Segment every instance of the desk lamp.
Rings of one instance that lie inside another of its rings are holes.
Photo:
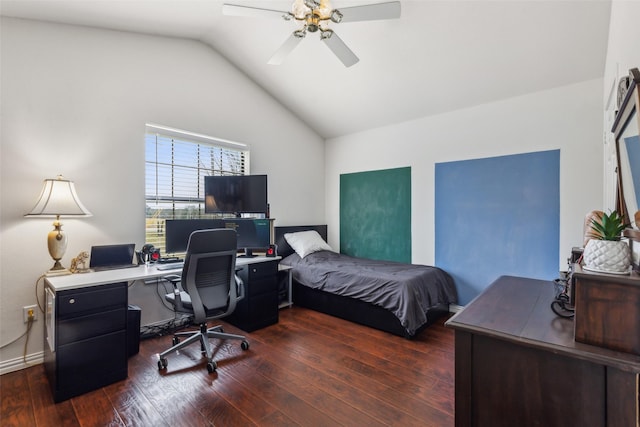
[[[48,250],[55,263],[48,273],[53,274],[69,272],[63,267],[60,262],[66,250],[67,244],[67,236],[62,232],[60,218],[61,216],[70,217],[87,217],[92,215],[83,205],[78,198],[73,182],[65,179],[60,175],[53,179],[45,179],[43,188],[35,207],[24,217],[55,217],[53,224],[54,228],[48,235]]]

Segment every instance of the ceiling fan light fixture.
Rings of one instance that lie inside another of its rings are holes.
[[[323,29],[323,30],[320,35],[321,40],[329,39],[333,34],[333,31],[330,29]]]
[[[343,17],[343,14],[338,10],[336,9],[332,11],[329,18],[335,23],[339,23],[342,21]]]
[[[312,10],[317,8],[321,5],[320,4],[317,0],[303,0],[305,5],[310,9],[312,9]]]
[[[300,20],[304,20],[307,15],[311,13],[311,9],[307,6],[305,0],[294,0],[291,10],[291,15],[293,15],[293,18]],[[291,19],[291,17],[288,18]]]
[[[321,19],[325,20],[330,18],[332,14],[332,8],[329,0],[321,0],[319,5],[315,11],[314,9],[314,13],[317,13]]]
[[[291,8],[291,12],[285,18],[286,20],[295,19],[301,21],[307,21],[307,25],[315,25],[316,27],[323,21],[331,19],[334,13],[329,0],[294,0]]]

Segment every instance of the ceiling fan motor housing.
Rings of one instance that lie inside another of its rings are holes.
[[[317,32],[320,26],[320,23],[321,19],[319,15],[315,12],[308,17],[306,26],[308,31],[313,33]]]

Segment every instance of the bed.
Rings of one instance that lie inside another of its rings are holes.
[[[327,225],[302,226],[275,227],[275,238],[278,254],[282,257],[281,264],[292,266],[293,296],[294,304],[338,317],[407,338],[412,338],[437,319],[449,311],[449,304],[457,303],[457,294],[452,278],[444,271],[436,267],[356,258],[334,252],[327,244]],[[305,241],[300,252],[300,243],[291,238],[314,233],[300,233],[314,231],[322,241],[316,245]],[[289,238],[296,249],[285,238],[285,234],[289,234]]]

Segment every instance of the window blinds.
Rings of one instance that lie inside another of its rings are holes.
[[[243,175],[248,173],[249,151],[247,147],[239,143],[237,148],[230,144],[207,137],[207,140],[200,140],[192,134],[186,136],[190,138],[180,138],[173,132],[166,132],[174,135],[153,132],[148,126],[145,138],[145,192],[146,214],[146,243],[150,243],[164,252],[164,224],[166,219],[183,219],[214,218],[214,215],[204,213],[204,177],[212,175]]]

